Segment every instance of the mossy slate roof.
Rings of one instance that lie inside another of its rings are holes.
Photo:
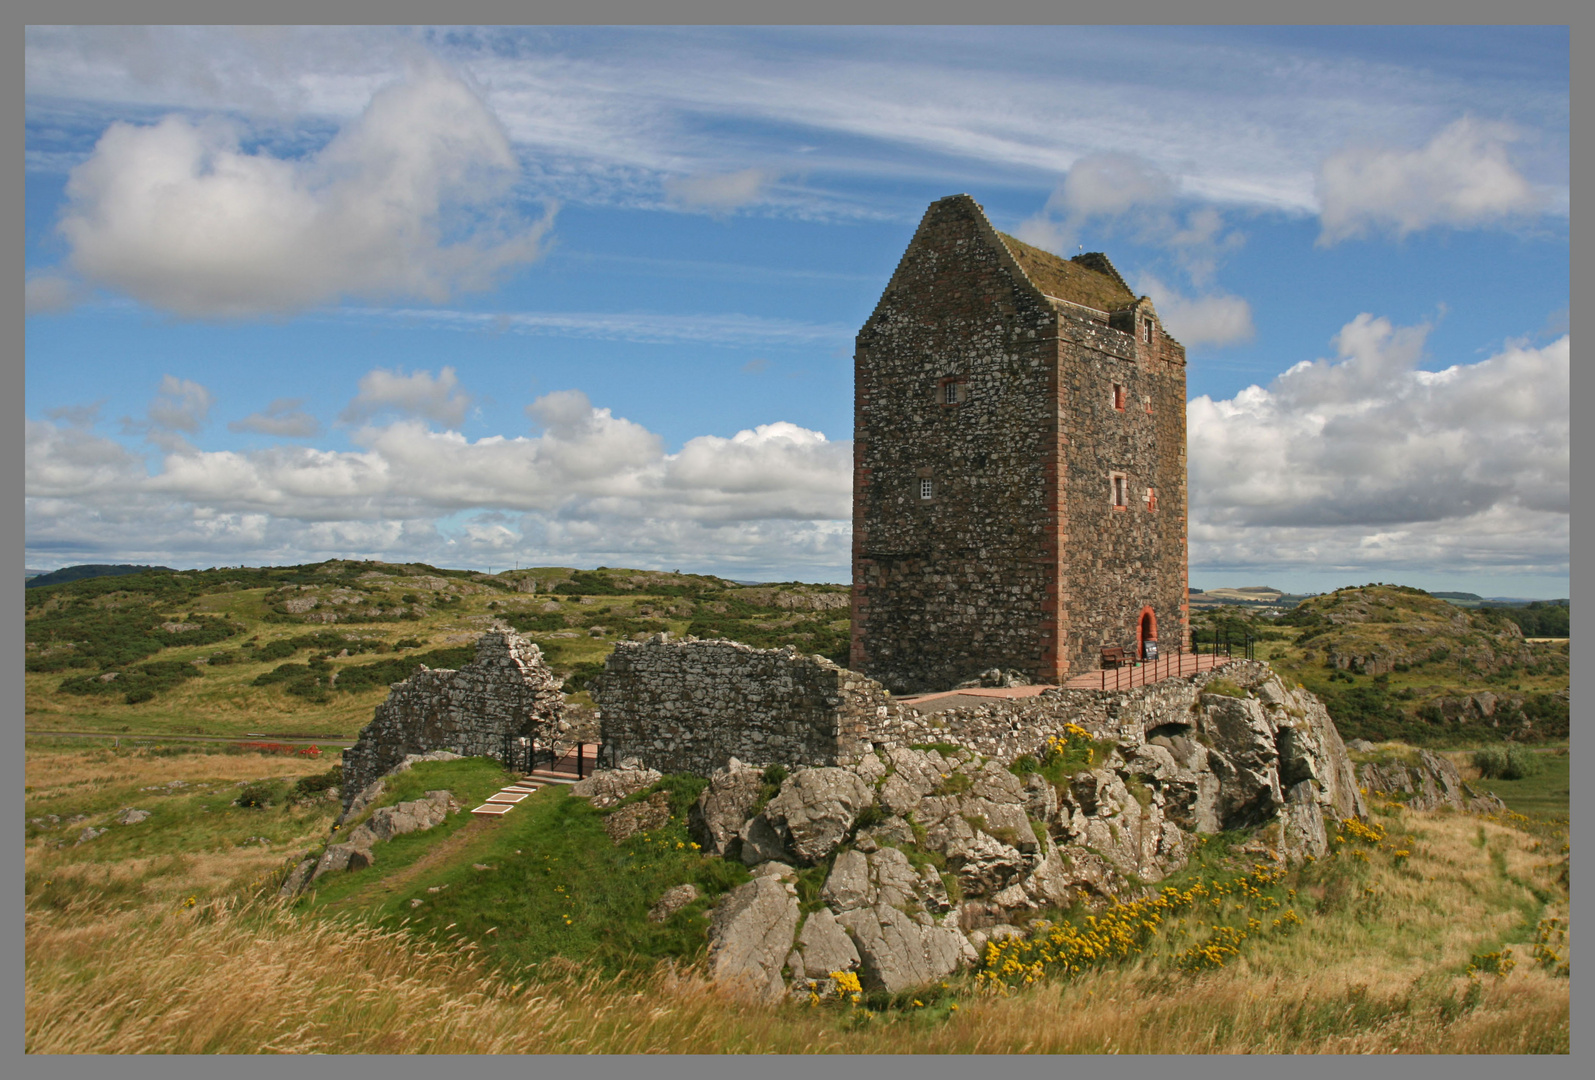
[[[1033,283],[1048,296],[1086,306],[1104,312],[1112,312],[1130,307],[1137,299],[1103,256],[1094,252],[1081,258],[1106,266],[1112,275],[1102,273],[1023,242],[1007,234],[998,232],[999,237]]]

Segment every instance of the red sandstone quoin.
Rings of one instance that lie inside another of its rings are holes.
[[[1164,655],[1188,644],[1184,348],[1164,331],[1148,297],[1136,298],[1104,254],[1088,253],[1066,260],[997,232],[968,194],[932,203],[875,310],[858,335],[856,352],[852,666],[897,692],[943,690],[992,668],[1022,671],[1038,682],[1057,684],[1098,666],[1104,647],[1118,646],[1136,659],[1156,640]]]

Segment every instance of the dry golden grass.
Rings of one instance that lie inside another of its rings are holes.
[[[318,921],[219,904],[143,922],[64,927],[45,915],[29,914],[27,1050],[33,1053],[218,1053],[261,1052],[430,1053],[903,1053],[1312,1053],[1510,1053],[1567,1051],[1567,981],[1532,971],[1474,985],[1464,977],[1426,988],[1363,963],[1368,978],[1348,982],[1344,972],[1258,976],[1240,969],[1186,981],[1143,971],[1111,971],[1010,996],[970,994],[951,1016],[863,1023],[826,1009],[749,1009],[723,999],[695,973],[660,969],[641,989],[571,976],[520,986],[489,972],[469,944],[414,941],[402,931]]]
[[[29,744],[26,759],[26,783],[30,799],[45,799],[74,787],[92,784],[142,786],[179,780],[189,783],[205,780],[231,781],[302,775],[327,769],[336,759],[336,754],[324,754],[322,762],[302,757],[270,755],[197,752],[163,756],[141,749],[114,750],[104,747],[42,747]]]
[[[1295,936],[1262,940],[1227,969],[1193,978],[1152,955],[1132,966],[1011,993],[956,991],[957,1010],[878,1014],[843,1008],[752,1009],[726,1000],[693,969],[658,968],[646,978],[607,983],[555,962],[534,973],[498,973],[471,942],[420,939],[401,928],[295,915],[268,902],[249,901],[240,883],[260,868],[259,855],[243,850],[209,852],[171,874],[150,863],[83,868],[85,887],[94,887],[93,873],[205,881],[233,895],[186,909],[168,887],[149,890],[136,910],[108,910],[90,903],[59,909],[30,900],[26,926],[26,1048],[30,1053],[552,1053],[1074,1053],[1568,1053],[1569,983],[1531,965],[1527,945],[1507,978],[1466,976],[1466,961],[1544,914],[1566,915],[1565,900],[1542,906],[1531,892],[1552,882],[1556,861],[1527,835],[1499,823],[1457,815],[1391,813],[1384,821],[1393,836],[1418,835],[1406,866],[1383,854],[1307,873],[1302,896],[1320,909]],[[53,873],[79,872],[64,862]]]
[[[661,968],[641,982],[605,983],[572,970],[500,975],[469,942],[420,940],[402,929],[299,916],[248,898],[281,862],[280,850],[234,846],[218,832],[210,848],[140,857],[96,858],[96,851],[29,844],[25,1040],[29,1052],[288,1052],[740,1052],[818,1053],[1568,1052],[1569,982],[1532,966],[1527,945],[1507,978],[1468,979],[1466,963],[1544,916],[1567,917],[1565,899],[1542,905],[1532,891],[1554,892],[1559,853],[1503,823],[1450,814],[1422,815],[1391,808],[1383,821],[1393,837],[1416,836],[1407,866],[1381,855],[1307,873],[1302,897],[1318,908],[1298,935],[1259,941],[1230,969],[1197,977],[1173,973],[1164,956],[1013,994],[960,992],[958,1010],[927,1015],[793,1008],[757,1011],[725,1000],[693,969]],[[225,782],[309,771],[304,760],[219,754],[167,756],[97,750],[29,751],[28,782],[44,799],[107,784],[140,787],[176,779]]]

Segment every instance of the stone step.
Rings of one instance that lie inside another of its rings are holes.
[[[580,779],[573,773],[569,774],[552,772],[548,770],[535,770],[526,777],[527,782],[544,783],[553,783],[573,785]]]
[[[514,804],[487,803],[472,810],[473,815],[480,815],[486,817],[494,817],[501,816],[514,808]]]

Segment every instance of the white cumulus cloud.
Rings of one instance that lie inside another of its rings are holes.
[[[1401,236],[1433,226],[1475,227],[1544,209],[1547,201],[1511,162],[1507,148],[1517,135],[1510,126],[1463,117],[1437,133],[1426,145],[1412,150],[1368,145],[1348,147],[1326,157],[1319,169],[1317,184],[1322,231],[1318,242],[1324,246],[1386,230]]]
[[[1225,401],[1198,396],[1188,408],[1192,564],[1215,565],[1484,569],[1566,573],[1570,495],[1569,337],[1540,347],[1514,343],[1484,360],[1433,371],[1421,369],[1428,326],[1400,327],[1365,313],[1341,329],[1335,358],[1299,362],[1266,387],[1253,386]]]
[[[133,554],[201,552],[198,559],[295,561],[330,556],[414,558],[446,562],[536,561],[745,568],[746,575],[792,576],[800,566],[824,576],[845,576],[849,547],[851,445],[787,422],[763,425],[728,436],[699,436],[671,454],[658,434],[592,403],[579,391],[562,391],[537,398],[526,411],[542,430],[533,435],[468,439],[455,431],[437,431],[415,416],[363,426],[350,434],[357,449],[342,451],[284,445],[249,451],[205,451],[185,443],[167,446],[154,470],[114,441],[72,424],[28,420],[29,552],[72,551],[80,560],[113,548]],[[279,402],[281,415],[296,403]]]
[[[214,395],[198,382],[178,378],[168,374],[163,377],[157,394],[148,407],[147,414],[150,422],[157,428],[169,431],[198,432],[208,417],[209,412],[214,403]]]
[[[538,258],[550,218],[526,222],[514,210],[513,185],[520,169],[503,129],[472,88],[434,62],[415,63],[407,78],[375,93],[362,113],[313,156],[294,160],[244,148],[235,126],[218,118],[196,122],[174,114],[151,126],[112,123],[88,160],[71,171],[60,229],[70,244],[70,263],[80,274],[154,307],[188,317],[237,317],[290,312],[345,296],[416,297],[439,303],[457,291],[487,287],[501,270]]]
[[[461,388],[453,367],[445,366],[434,379],[429,371],[420,370],[407,374],[400,370],[373,369],[361,378],[357,395],[339,416],[346,423],[357,422],[388,411],[423,417],[451,427],[460,427],[473,399]]]

